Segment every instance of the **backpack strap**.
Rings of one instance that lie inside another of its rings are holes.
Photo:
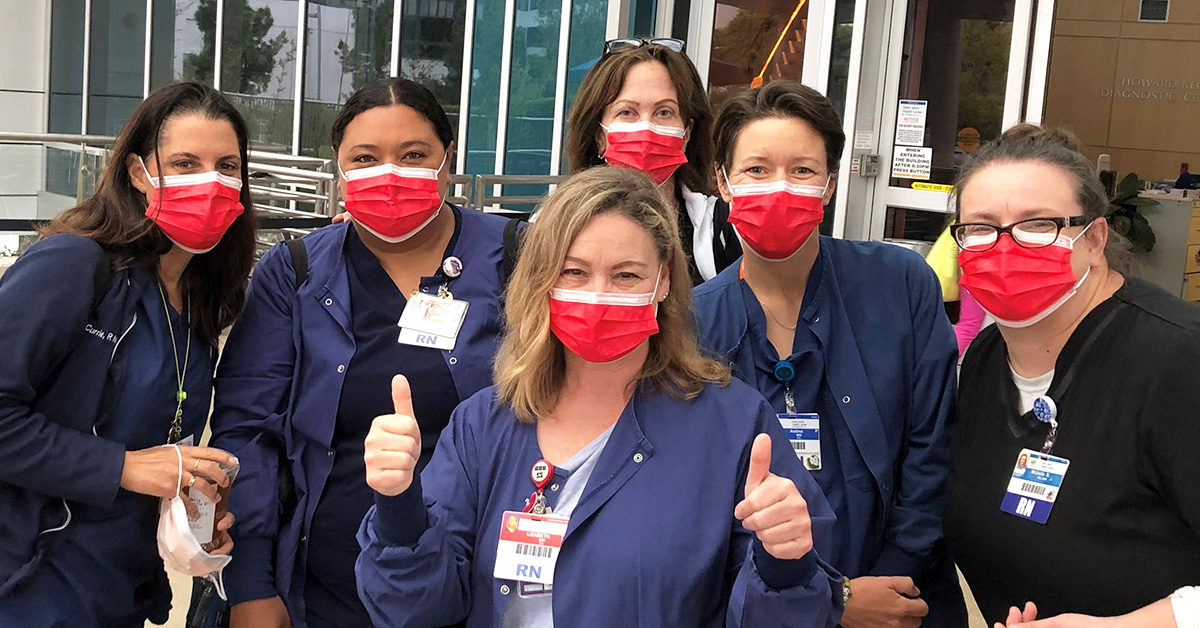
[[[714,260],[717,274],[731,265],[742,256],[741,246],[735,230],[729,221],[730,205],[718,196],[715,202],[713,220],[714,224],[713,243]]]
[[[94,270],[93,281],[93,293],[90,310],[91,314],[95,316],[100,304],[107,295],[109,282],[112,276],[112,261],[108,252],[101,246],[97,243],[97,248],[99,253]]]
[[[506,285],[514,270],[520,254],[520,248],[523,233],[520,229],[521,224],[528,222],[520,218],[511,218],[504,227],[502,242],[503,247],[502,262],[502,283]]]
[[[307,248],[302,239],[298,238],[285,240],[284,243],[289,252],[295,275],[295,288],[298,290],[302,284],[306,281],[309,269]]]

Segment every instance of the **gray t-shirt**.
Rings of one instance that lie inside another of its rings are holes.
[[[615,423],[559,467],[570,473],[567,480],[561,483],[559,500],[553,509],[553,515],[569,517],[580,500],[589,478],[614,428]],[[516,589],[506,608],[502,624],[502,628],[553,628],[552,591],[537,584],[517,583]]]

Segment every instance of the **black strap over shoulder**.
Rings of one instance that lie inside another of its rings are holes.
[[[720,272],[738,260],[742,255],[741,245],[733,226],[729,223],[730,205],[721,198],[717,196],[714,208],[713,225],[714,229],[713,238],[713,248],[716,273]]]
[[[110,256],[106,250],[97,243],[99,253],[94,271],[93,282],[93,295],[91,303],[91,311],[94,316],[99,305],[107,295],[108,289],[108,284],[112,276],[112,261]]]
[[[502,281],[506,285],[514,270],[520,254],[522,232],[520,228],[521,224],[528,222],[520,218],[511,218],[505,226],[503,233]]]
[[[290,254],[292,264],[295,274],[295,286],[297,291],[307,278],[309,269],[307,247],[301,238],[295,238],[283,241]]]

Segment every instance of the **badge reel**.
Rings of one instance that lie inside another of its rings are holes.
[[[1063,480],[1071,463],[1065,458],[1053,456],[1051,452],[1056,441],[1059,424],[1057,420],[1058,411],[1054,401],[1049,396],[1041,396],[1034,400],[1033,415],[1041,422],[1049,424],[1050,428],[1041,451],[1024,449],[1020,452],[1001,507],[1002,511],[1043,525],[1047,523],[1054,505],[1061,494]]]
[[[537,460],[531,469],[531,476],[535,489],[522,511],[505,511],[502,516],[494,573],[495,578],[520,582],[522,592],[528,588],[539,593],[549,592],[552,587],[556,562],[569,524],[569,518],[553,515],[551,507],[546,505],[544,490],[554,478],[554,468],[547,460]],[[542,585],[536,587],[526,585]]]
[[[437,296],[416,292],[410,297],[398,322],[400,329],[398,343],[444,350],[453,350],[468,308],[469,302],[455,299],[449,289],[447,280],[439,287]],[[457,257],[449,257],[442,263],[442,273],[450,280],[462,275],[463,263]]]
[[[773,378],[786,385],[785,396],[786,412],[776,415],[796,455],[804,464],[806,469],[812,471],[822,469],[820,443],[820,426],[819,415],[815,413],[797,413],[790,383],[796,376],[795,368],[788,360],[779,360],[773,368]]]

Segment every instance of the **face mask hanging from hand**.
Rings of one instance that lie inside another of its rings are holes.
[[[1090,274],[1090,268],[1076,281],[1071,262],[1074,242],[1085,234],[1090,224],[1077,237],[1071,238],[1060,234],[1052,245],[1032,249],[1020,246],[1012,238],[1001,235],[993,248],[983,251],[959,251],[959,264],[962,271],[960,285],[970,293],[985,311],[1005,327],[1020,328],[1031,326],[1045,319],[1069,300]]]
[[[658,284],[657,278],[653,292],[641,294],[610,293],[563,289],[552,289],[550,297],[550,329],[565,347],[588,362],[603,363],[611,362],[626,355],[651,336],[658,333],[656,296]],[[658,272],[661,279],[661,267]]]
[[[760,257],[770,261],[781,261],[794,255],[809,238],[824,219],[824,197],[832,178],[828,178],[824,186],[804,185],[781,180],[772,182],[735,185],[729,183],[726,175],[726,181],[732,197],[729,220],[748,248]]]
[[[183,249],[194,254],[206,253],[215,247],[235,220],[245,210],[240,201],[241,179],[221,174],[215,171],[193,174],[152,177],[139,155],[139,160],[148,180],[155,189],[148,204],[145,215],[159,226],[171,241]]]
[[[439,174],[448,157],[448,152],[437,169],[396,166],[389,163],[344,172],[339,168],[339,173],[346,182],[345,207],[351,217],[370,232],[386,242],[397,243],[409,239],[435,219],[445,201],[439,189]]]
[[[184,497],[177,495],[169,499],[161,499],[157,539],[159,553],[165,564],[177,572],[194,577],[207,578],[213,582],[221,599],[227,599],[223,585],[222,572],[232,559],[230,555],[215,555],[205,552],[192,532],[186,508],[183,501]],[[177,445],[173,445],[179,457],[179,480],[176,485],[182,484],[182,457]]]
[[[607,127],[600,125],[606,131],[607,147],[602,157],[608,164],[638,170],[646,174],[659,185],[665,182],[680,166],[688,161],[684,153],[685,129],[654,124],[648,121],[632,123],[613,123]]]

